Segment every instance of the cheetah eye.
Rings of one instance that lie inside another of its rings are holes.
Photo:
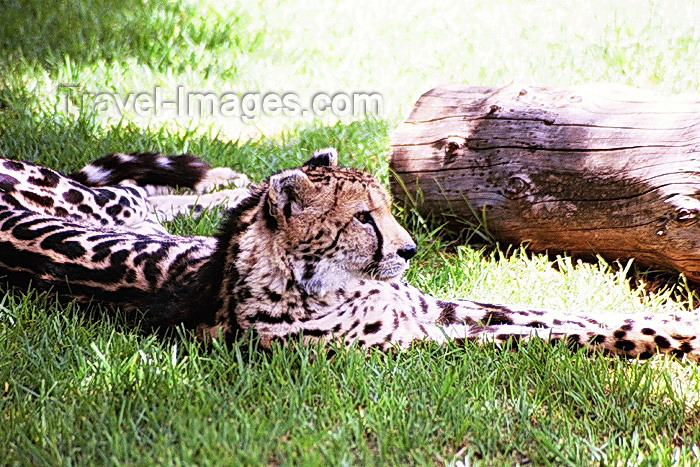
[[[365,224],[372,222],[372,217],[370,213],[365,211],[357,213],[354,216],[360,223]]]

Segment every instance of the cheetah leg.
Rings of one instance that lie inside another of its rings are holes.
[[[154,211],[157,218],[160,222],[167,222],[171,221],[178,215],[188,215],[197,216],[202,213],[205,209],[217,206],[222,206],[226,208],[232,208],[239,204],[242,200],[248,196],[249,192],[246,188],[235,188],[233,189],[223,190],[207,194],[195,195],[165,195],[149,196],[148,201]]]
[[[192,191],[202,194],[214,192],[221,189],[232,189],[245,188],[249,187],[251,183],[249,178],[244,174],[236,172],[229,168],[225,167],[216,167],[208,170],[205,175],[194,187]],[[165,185],[146,185],[145,187],[150,197],[151,196],[177,195],[178,191],[176,188]]]
[[[251,183],[249,178],[244,174],[236,172],[229,168],[225,167],[217,167],[207,171],[205,178],[195,185],[195,190],[199,193],[207,193],[223,187],[228,188],[247,188]]]
[[[442,328],[449,338],[502,343],[511,340],[529,340],[533,335],[549,341],[564,340],[570,345],[633,358],[646,359],[657,353],[668,354],[694,361],[700,361],[700,343],[696,338],[700,333],[700,314],[696,312],[681,312],[668,314],[638,313],[600,313],[596,317],[521,309],[464,301],[455,303],[454,313]]]

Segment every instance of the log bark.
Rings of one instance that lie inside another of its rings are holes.
[[[514,85],[502,88],[463,86],[446,86],[433,89],[419,99],[408,119],[393,133],[389,167],[393,170],[392,191],[395,199],[416,207],[424,216],[440,215],[454,228],[481,223],[498,242],[512,244],[527,242],[531,251],[565,252],[586,257],[598,254],[609,260],[635,258],[638,263],[683,273],[690,279],[700,283],[700,101],[685,98],[660,96],[632,88],[595,85],[555,88],[542,88]]]

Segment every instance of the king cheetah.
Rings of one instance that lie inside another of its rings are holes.
[[[427,341],[488,342],[525,341],[534,337],[630,358],[646,359],[659,352],[694,361],[700,360],[700,317],[696,311],[667,314],[570,314],[459,300],[439,300],[405,283],[401,279],[416,251],[416,243],[391,214],[391,199],[387,191],[367,172],[338,166],[334,149],[318,150],[304,165],[277,173],[255,187],[248,187],[246,178],[227,169],[212,169],[193,156],[165,156],[153,153],[109,155],[70,176],[25,162],[0,159],[0,278],[11,286],[51,291],[79,303],[95,301],[133,313],[139,311],[144,325],[161,330],[183,325],[205,340],[218,337],[232,342],[249,329],[265,347],[275,340],[332,341],[387,351]],[[229,207],[215,237],[187,237],[168,234],[159,221],[221,201]],[[208,194],[174,195],[161,186],[175,184],[202,191],[233,179],[239,186]]]

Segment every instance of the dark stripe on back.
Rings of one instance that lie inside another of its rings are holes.
[[[17,240],[33,240],[53,231],[59,230],[63,228],[61,225],[55,224],[51,224],[35,229],[30,229],[30,227],[46,222],[44,218],[35,218],[18,225],[13,229],[12,234]]]
[[[40,244],[41,248],[52,250],[67,257],[69,259],[75,259],[85,254],[87,252],[78,241],[65,241],[69,238],[84,234],[83,231],[64,230],[64,231],[55,233],[48,236],[43,239]],[[46,261],[49,259],[43,259]]]

